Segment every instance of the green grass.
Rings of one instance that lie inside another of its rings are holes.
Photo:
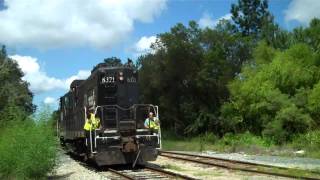
[[[197,177],[202,176],[220,176],[223,174],[221,172],[211,171],[200,171],[202,172],[197,172],[192,174]]]
[[[178,137],[171,133],[165,132],[163,136],[162,146],[164,150],[187,151],[206,151],[231,152],[243,152],[247,154],[266,154],[286,156],[295,156],[294,152],[298,150],[305,150],[305,154],[300,156],[309,157],[320,158],[320,131],[313,131],[306,134],[300,135],[295,136],[292,141],[282,145],[281,146],[277,145],[270,140],[259,136],[255,136],[249,133],[238,134],[236,135],[231,134],[227,134],[223,137],[219,139],[219,138],[210,133],[208,133],[194,137]]]
[[[268,140],[258,136],[255,136],[247,132],[247,133],[240,134],[236,135],[231,134],[227,134],[222,138],[215,142],[215,144],[216,150],[220,151],[229,152],[251,152],[257,154],[263,153],[272,148],[275,147],[274,143]]]
[[[257,169],[260,171],[267,172],[271,173],[284,174],[291,176],[302,177],[307,177],[311,178],[318,179],[320,178],[320,175],[318,173],[314,173],[310,171],[306,170],[304,170],[296,168],[285,169],[277,168],[271,168],[259,167],[258,165]]]
[[[199,136],[193,137],[178,137],[173,134],[174,133],[167,132],[163,132],[163,137],[162,146],[164,150],[168,150],[185,151],[199,151],[208,150],[214,148],[214,144],[211,142],[215,142],[217,138],[213,135],[211,134],[207,134]]]
[[[163,136],[163,142],[162,140],[163,149],[166,150],[189,151],[204,151],[211,150],[225,152],[235,152],[249,149],[253,151],[260,149],[266,149],[272,146],[273,144],[259,137],[246,133],[238,135],[234,135],[226,134],[223,138],[219,139],[219,138],[210,133],[206,133],[206,134],[194,137],[186,137],[182,138],[176,137],[169,133]]]
[[[4,128],[1,129],[0,140],[0,179],[45,179],[46,174],[51,171],[55,164],[56,154],[56,139],[53,135],[53,130],[48,121],[48,117],[41,114],[40,117],[23,121],[15,120]]]
[[[186,170],[178,166],[170,164],[165,164],[163,167],[167,169],[169,169],[177,171],[186,171]]]
[[[215,148],[213,144],[208,143],[204,144],[200,144],[198,138],[189,138],[191,139],[177,140],[164,139],[162,143],[163,143],[163,149],[166,150],[184,151],[201,151],[213,149]]]
[[[311,131],[305,134],[299,135],[296,136],[291,143],[288,144],[287,147],[290,147],[294,149],[298,149],[305,150],[306,154],[304,156],[316,158],[320,158],[320,130],[316,131]]]

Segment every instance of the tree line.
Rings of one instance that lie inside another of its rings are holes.
[[[141,101],[147,103],[152,103],[160,105],[162,128],[173,131],[178,135],[194,135],[209,132],[222,136],[227,133],[239,133],[248,132],[269,138],[279,143],[288,141],[296,134],[319,128],[320,107],[319,103],[320,97],[319,67],[320,59],[320,19],[313,19],[307,27],[298,27],[290,31],[282,29],[275,21],[268,8],[268,2],[264,0],[238,0],[231,8],[232,20],[220,20],[215,28],[200,28],[195,21],[190,21],[187,26],[180,23],[171,28],[169,32],[158,34],[156,42],[152,44],[153,53],[143,55],[138,58],[137,63],[139,74]]]
[[[35,111],[36,107],[32,102],[33,96],[32,92],[29,89],[29,84],[25,81],[22,78],[24,74],[18,66],[17,62],[9,58],[6,51],[6,47],[2,46],[0,53],[0,113],[0,128],[6,126],[10,121],[18,119],[24,120],[31,114]]]

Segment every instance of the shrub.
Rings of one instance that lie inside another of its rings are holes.
[[[35,121],[31,120],[23,121],[18,121],[18,120],[12,123],[2,130],[0,138],[0,178],[25,179],[38,179],[44,177],[46,173],[52,169],[55,163],[56,151],[56,140],[53,134],[52,128],[48,125],[48,121]]]
[[[317,121],[318,125],[320,125],[320,103],[319,105],[320,97],[320,80],[314,87],[311,91],[308,97],[308,106],[307,104],[308,109],[315,120]]]
[[[0,112],[0,128],[4,127],[9,123],[13,121],[19,120],[20,121],[26,120],[26,119],[28,116],[29,115],[25,112],[19,107],[13,104],[7,104]]]
[[[256,145],[266,147],[271,145],[272,144],[271,141],[266,141],[268,140],[261,138],[263,137],[252,135],[252,134],[248,132],[244,132],[246,133],[236,135],[230,134],[226,134],[220,141],[220,143],[223,143],[227,145],[241,145],[239,144],[248,145]]]
[[[264,135],[270,138],[276,142],[276,143],[280,144],[285,142],[291,140],[292,136],[292,135],[304,133],[309,129],[311,128],[313,121],[309,115],[310,114],[304,114],[302,110],[297,108],[295,105],[291,105],[291,106],[284,108],[281,109],[276,115],[275,119],[269,123],[263,132]]]
[[[229,84],[230,95],[230,101],[224,104],[221,108],[221,126],[224,132],[242,133],[248,131],[256,135],[262,135],[273,140],[279,144],[292,140],[292,135],[297,134],[304,133],[312,127],[317,121],[319,126],[320,112],[319,114],[320,84],[315,85],[319,80],[319,67],[316,62],[317,55],[306,45],[302,44],[298,44],[285,51],[281,52],[277,52],[272,49],[261,46],[257,50],[255,54],[256,58],[258,64],[248,64],[242,67],[241,73]]]

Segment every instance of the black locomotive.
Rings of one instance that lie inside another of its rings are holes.
[[[81,156],[92,159],[99,165],[107,165],[135,163],[142,163],[157,160],[158,151],[161,147],[161,130],[155,133],[151,130],[144,127],[144,121],[151,111],[158,117],[158,107],[150,104],[138,104],[138,74],[136,69],[131,66],[124,65],[115,67],[101,63],[94,67],[89,77],[85,80],[74,80],[70,86],[70,91],[60,98],[60,119],[58,123],[58,133],[60,137],[61,143],[65,145],[67,149]],[[85,135],[84,124],[87,117],[88,111],[94,112],[99,118],[101,125],[99,129],[93,130],[93,138],[88,140]]]

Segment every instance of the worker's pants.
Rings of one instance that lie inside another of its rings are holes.
[[[94,152],[95,149],[95,132],[93,129],[91,132],[91,140],[93,141],[90,141],[90,131],[87,131],[86,129],[85,133],[87,141],[88,148],[90,149],[91,147],[90,142],[92,142],[92,146]]]

